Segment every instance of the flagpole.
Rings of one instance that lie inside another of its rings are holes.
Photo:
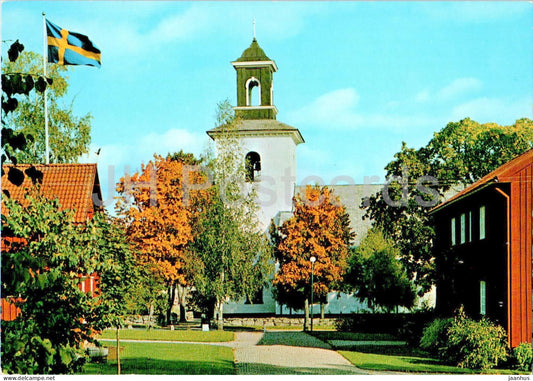
[[[46,164],[49,164],[49,145],[48,118],[47,95],[47,90],[48,86],[46,86],[44,92],[44,106],[45,128],[45,148]],[[45,80],[47,76],[47,69],[46,64],[48,59],[47,48],[47,40],[46,21],[45,14],[46,13],[42,12],[43,20],[43,69]]]

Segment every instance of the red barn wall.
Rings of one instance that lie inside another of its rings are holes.
[[[511,183],[511,266],[511,325],[510,344],[514,347],[523,342],[532,342],[532,248],[533,212],[532,208],[533,190],[533,163],[512,176]]]

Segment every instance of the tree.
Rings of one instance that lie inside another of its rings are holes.
[[[19,104],[19,99],[24,96],[28,98],[33,90],[42,93],[47,87],[53,83],[53,79],[38,75],[15,73],[3,72],[1,77],[2,85],[2,117],[0,118],[2,122],[2,128],[1,132],[2,140],[2,150],[1,163],[8,161],[17,164],[17,156],[26,150],[29,143],[33,142],[33,136],[6,126],[5,120],[9,118],[12,113],[16,111]],[[10,63],[13,64],[19,59],[20,53],[24,50],[24,46],[17,41],[12,44],[8,50],[8,58]],[[20,170],[11,166],[8,173],[8,177],[10,181],[17,185],[22,184],[25,174]],[[26,174],[34,180],[38,179],[39,173],[34,168],[30,168]],[[2,175],[5,173],[2,167]]]
[[[119,325],[122,312],[122,302],[133,281],[132,257],[124,240],[124,234],[110,223],[107,217],[99,213],[85,224],[75,223],[73,211],[61,210],[57,200],[51,200],[41,195],[36,191],[31,191],[22,203],[3,197],[2,232],[3,236],[13,237],[2,252],[2,295],[19,296],[20,315],[13,322],[3,322],[2,333],[2,360],[3,370],[9,373],[54,373],[74,373],[80,370],[85,360],[83,341],[95,342],[95,333],[107,327]],[[96,274],[100,277],[99,292],[93,295],[83,292],[78,286],[86,274]]]
[[[195,199],[206,193],[200,189],[189,192],[189,200],[185,203],[185,195],[184,172],[187,172],[188,181],[201,183],[205,180],[199,172],[188,170],[191,158],[181,152],[173,156],[169,155],[165,158],[154,154],[154,160],[142,166],[141,172],[121,179],[116,191],[120,194],[116,207],[138,260],[141,265],[148,265],[155,272],[154,276],[164,280],[168,293],[168,302],[166,316],[167,325],[170,323],[172,307],[175,299],[177,286],[185,287],[189,285],[190,279],[187,269],[189,258],[188,247],[193,238],[191,226],[193,207],[198,204]],[[185,301],[183,296],[181,306]]]
[[[372,308],[379,306],[390,312],[394,307],[399,306],[410,308],[414,305],[415,297],[415,291],[402,265],[398,260],[400,253],[391,240],[386,238],[378,228],[371,228],[359,247],[352,250],[351,255],[348,261],[349,265],[345,278],[345,282],[351,290],[356,292],[356,296],[367,301]]]
[[[209,189],[210,195],[194,225],[195,238],[191,246],[193,266],[196,270],[194,277],[194,285],[201,299],[199,304],[208,304],[215,315],[218,328],[223,330],[223,304],[230,300],[238,300],[247,295],[252,300],[252,295],[266,285],[273,270],[273,264],[271,260],[271,253],[266,236],[260,229],[256,213],[257,209],[255,189],[244,186],[245,170],[241,145],[233,132],[237,122],[234,117],[228,101],[219,105],[217,123],[224,127],[225,132],[217,141],[217,156],[208,163],[213,175],[215,185]]]
[[[13,131],[32,137],[30,143],[22,149],[14,150],[9,153],[18,161],[25,163],[43,163],[45,159],[44,103],[43,86],[45,82],[43,77],[42,56],[34,52],[22,52],[17,60],[3,62],[2,68],[3,78],[10,78],[16,81],[23,81],[28,84],[35,82],[37,93],[26,93],[26,97],[18,99],[18,106],[5,116],[4,124]],[[51,162],[66,163],[76,162],[80,156],[88,152],[90,142],[91,122],[92,118],[90,114],[79,117],[75,116],[73,110],[73,103],[66,104],[62,101],[68,90],[67,66],[52,64],[48,64],[47,74],[48,88],[47,94],[48,100],[50,154]],[[29,80],[37,77],[37,82]]]
[[[274,277],[275,296],[279,303],[298,309],[305,307],[306,311],[306,328],[307,326],[308,302],[310,295],[311,266],[310,259],[311,255],[317,258],[314,267],[314,282],[313,291],[318,300],[324,301],[330,291],[339,290],[347,264],[348,249],[354,236],[349,227],[349,219],[345,209],[327,187],[307,186],[304,195],[295,195],[294,200],[294,215],[279,227],[271,224],[271,235],[273,242],[275,256],[279,264],[279,270]]]
[[[458,122],[451,122],[431,139],[427,145],[417,150],[410,148],[404,142],[401,149],[385,167],[389,181],[396,179],[390,183],[386,192],[378,192],[361,205],[367,208],[366,217],[372,219],[374,225],[382,230],[385,235],[397,243],[401,253],[400,259],[409,277],[417,287],[419,297],[429,291],[435,280],[435,268],[432,247],[434,232],[428,211],[442,199],[444,193],[452,187],[465,186],[477,180],[516,156],[533,147],[533,122],[526,118],[517,120],[513,126],[500,126],[494,123],[480,124],[467,118]],[[423,177],[429,175],[434,178]]]

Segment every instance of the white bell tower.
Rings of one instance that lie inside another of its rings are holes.
[[[232,63],[237,73],[237,106],[233,108],[240,121],[236,129],[231,132],[240,140],[243,150],[242,159],[246,166],[247,175],[245,180],[256,187],[260,209],[258,217],[262,225],[263,230],[267,231],[271,222],[279,213],[292,210],[292,201],[296,180],[296,146],[305,141],[298,129],[276,120],[277,110],[273,103],[273,75],[277,70],[276,63],[267,56],[254,38],[249,48],[244,51],[241,57]],[[206,132],[216,142],[218,135],[228,132],[218,127]]]

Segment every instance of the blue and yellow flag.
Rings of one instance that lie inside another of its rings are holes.
[[[101,67],[101,53],[99,49],[94,46],[87,36],[66,30],[59,27],[48,20],[46,20],[48,52],[48,62],[55,63],[62,65],[85,65]]]

